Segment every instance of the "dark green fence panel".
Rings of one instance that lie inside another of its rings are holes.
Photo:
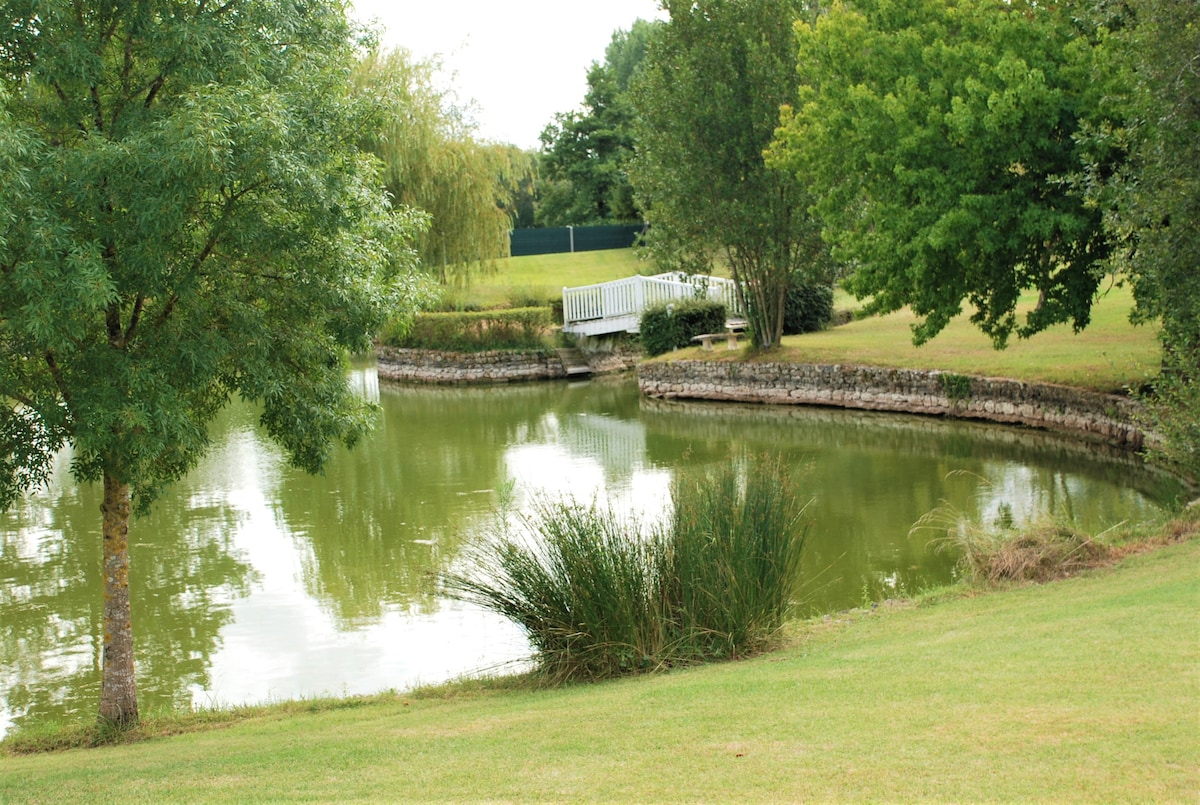
[[[571,230],[567,226],[557,228],[534,228],[513,230],[510,235],[510,248],[512,256],[518,256],[566,252],[571,252]]]
[[[512,256],[626,248],[632,246],[637,236],[644,229],[642,224],[580,227],[532,228],[511,230],[510,247]]]

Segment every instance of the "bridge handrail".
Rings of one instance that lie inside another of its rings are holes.
[[[696,298],[702,296],[724,303],[730,315],[742,315],[734,283],[723,278],[672,272],[651,277],[639,276],[598,284],[563,288],[563,306],[564,324],[640,314],[647,306],[679,299]]]

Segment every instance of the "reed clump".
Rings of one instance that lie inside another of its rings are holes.
[[[807,528],[802,519],[804,507],[783,464],[775,459],[757,459],[678,476],[672,485],[672,505],[666,521],[650,529],[601,507],[570,501],[542,501],[532,513],[469,552],[468,570],[446,577],[447,592],[505,616],[525,629],[534,647],[540,671],[553,681],[592,680],[750,654],[767,646],[791,610],[800,580],[799,567]]]
[[[1010,517],[993,524],[983,523],[964,514],[948,504],[943,503],[918,521],[912,529],[942,529],[946,536],[938,541],[938,549],[955,551],[959,556],[958,564],[965,577],[975,583],[993,585],[1009,582],[1044,582],[1066,577],[1106,563],[1114,557],[1114,547],[1076,528],[1068,518],[1044,515],[1024,525],[1016,525]]]

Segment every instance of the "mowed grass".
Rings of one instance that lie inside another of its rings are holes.
[[[917,369],[937,369],[956,373],[1056,383],[1109,392],[1120,392],[1139,386],[1156,375],[1160,364],[1160,350],[1155,326],[1133,326],[1128,319],[1134,303],[1129,287],[1106,287],[1093,308],[1091,324],[1077,335],[1069,325],[1060,325],[1026,340],[1013,337],[1005,350],[994,350],[991,341],[970,323],[966,314],[959,316],[937,337],[921,347],[913,347],[911,327],[917,318],[907,310],[885,316],[862,319],[818,333],[784,337],[782,350],[755,357],[746,352],[703,352],[698,346],[672,353],[660,359],[701,358],[719,360],[755,359],[838,364],[857,364]],[[481,278],[465,292],[468,299],[482,306],[496,306],[532,292],[544,299],[559,298],[562,288],[620,279],[652,270],[630,249],[510,258],[500,262],[498,272]],[[835,297],[835,307],[853,309],[860,305],[840,290]],[[1023,296],[1021,310],[1031,309],[1036,297],[1031,293]]]
[[[131,745],[0,759],[0,802],[199,801],[912,801],[1195,802],[1200,783],[1200,540],[1125,559],[1122,565],[1060,582],[990,594],[897,605],[800,624],[789,648],[750,660],[595,685],[549,690],[473,690],[448,698],[404,698],[308,715],[262,717],[221,729]]]
[[[1078,334],[1068,325],[1059,325],[1028,339],[1011,338],[1005,350],[995,350],[990,340],[969,322],[965,314],[952,321],[940,335],[920,347],[913,346],[911,326],[918,319],[907,309],[884,316],[865,318],[820,332],[784,337],[781,350],[753,357],[747,350],[704,352],[695,347],[673,353],[667,359],[700,358],[723,360],[773,360],[823,364],[854,364],[912,369],[939,370],[971,375],[1063,384],[1105,392],[1122,392],[1139,386],[1157,374],[1161,355],[1155,326],[1135,326],[1128,321],[1134,303],[1128,287],[1109,288],[1093,307],[1091,323]],[[1035,298],[1030,294],[1022,298],[1022,310],[1031,307]],[[839,293],[835,306],[853,302]]]
[[[505,305],[513,295],[527,295],[531,293],[548,299],[561,297],[562,288],[593,284],[625,278],[647,270],[648,265],[637,258],[634,248],[557,254],[535,255],[509,258],[497,261],[497,270],[476,279],[463,294],[466,300],[484,308]]]

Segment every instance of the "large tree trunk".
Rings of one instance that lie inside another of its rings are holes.
[[[130,487],[106,471],[104,475],[103,526],[103,564],[104,586],[102,670],[100,718],[119,726],[130,726],[138,721],[129,586],[128,532],[131,513]]]

